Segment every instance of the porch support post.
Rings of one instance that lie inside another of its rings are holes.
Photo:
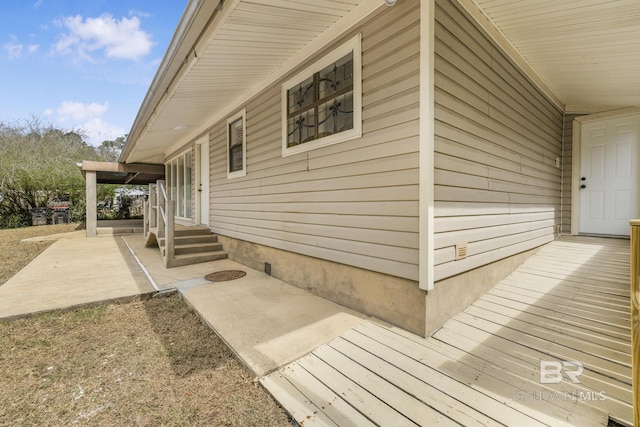
[[[86,178],[86,237],[97,237],[97,171],[86,171],[85,180]]]
[[[632,220],[631,223],[631,323],[632,359],[632,375],[634,411],[634,426],[640,426],[640,220]]]
[[[433,289],[434,285],[434,149],[434,28],[435,0],[420,0],[420,111],[419,134],[419,164],[420,168],[419,177],[419,284],[420,288],[428,291]]]

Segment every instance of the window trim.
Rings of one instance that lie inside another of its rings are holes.
[[[334,50],[281,85],[282,157],[285,157],[309,151],[319,148],[362,137],[362,68],[361,33],[354,37]],[[287,92],[293,87],[312,76],[317,72],[334,63],[350,53],[353,52],[353,107],[354,111],[353,122],[353,128],[347,130],[288,148],[288,96]]]
[[[227,179],[232,179],[246,176],[246,167],[247,163],[246,148],[246,109],[243,109],[226,120],[226,163]],[[242,152],[243,164],[241,170],[231,172],[230,169],[231,164],[230,163],[230,125],[241,118],[242,120]]]

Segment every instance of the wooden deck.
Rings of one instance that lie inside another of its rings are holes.
[[[513,273],[462,313],[447,323],[430,338],[424,339],[382,322],[367,321],[297,361],[261,379],[262,383],[301,425],[358,426],[432,425],[579,426],[606,426],[609,418],[631,425],[632,413],[629,260],[629,240],[580,237],[565,237],[545,246]],[[577,365],[566,365],[562,382],[540,384],[540,361],[552,362],[577,361],[585,368],[575,384],[567,375],[579,369]]]

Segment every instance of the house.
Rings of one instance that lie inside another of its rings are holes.
[[[640,119],[640,6],[635,1],[567,0],[562,2],[465,0],[223,0],[191,0],[139,111],[120,159],[123,164],[164,164],[168,198],[175,200],[175,223],[210,227],[233,259],[339,303],[380,318],[425,337],[509,273],[538,247],[564,234],[629,235],[629,219],[638,217],[638,143]]]

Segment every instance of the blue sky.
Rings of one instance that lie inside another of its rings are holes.
[[[0,10],[0,123],[11,124],[25,121],[36,115],[45,122],[65,130],[78,130],[84,132],[87,142],[93,145],[128,133],[141,103],[160,63],[188,0],[15,0],[1,2]]]

